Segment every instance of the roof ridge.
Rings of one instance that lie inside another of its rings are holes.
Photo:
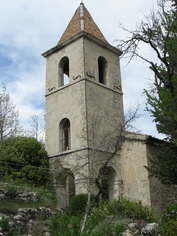
[[[69,23],[59,41],[58,44],[62,43],[68,39],[72,37],[78,33],[82,31],[85,31],[93,35],[99,39],[107,43],[107,41],[102,33],[99,28],[94,21],[88,10],[86,8],[83,2],[81,2],[79,7],[78,7]]]

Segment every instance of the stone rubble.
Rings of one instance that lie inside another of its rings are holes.
[[[45,207],[41,207],[37,208],[20,208],[17,213],[16,215],[11,214],[8,210],[6,214],[4,208],[2,213],[0,208],[0,220],[7,219],[9,227],[8,231],[3,230],[1,226],[0,229],[0,236],[7,236],[11,235],[10,232],[11,232],[18,229],[19,233],[19,235],[28,236],[36,236],[36,233],[34,233],[34,229],[40,227],[40,231],[42,231],[41,235],[46,236],[51,236],[48,227],[48,222],[47,220],[54,215],[54,211],[49,208]],[[42,225],[38,226],[39,222],[43,222]]]
[[[27,202],[28,201],[34,201],[34,202],[38,201],[37,194],[34,192],[17,192],[14,197],[14,200],[18,200]],[[0,200],[5,200],[9,198],[9,194],[8,191],[4,190],[5,189],[0,189]]]
[[[122,236],[135,236],[133,235],[140,236],[161,236],[159,227],[157,223],[148,223],[144,221],[142,223],[142,220],[139,220],[139,223],[138,221],[136,222],[129,223],[127,227],[129,228],[124,232],[123,231]]]

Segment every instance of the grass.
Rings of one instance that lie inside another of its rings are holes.
[[[5,208],[13,210],[16,210],[20,208],[32,208],[45,207],[49,207],[53,209],[57,207],[57,202],[56,195],[49,190],[46,189],[42,187],[37,188],[37,187],[30,186],[25,184],[17,183],[9,182],[11,183],[4,183],[0,182],[0,189],[2,189],[6,190],[8,194],[8,198],[5,200],[1,200],[0,203],[0,208]],[[35,192],[37,195],[37,201],[28,201],[28,202],[17,200],[15,198],[17,192]]]

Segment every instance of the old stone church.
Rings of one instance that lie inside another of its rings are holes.
[[[134,200],[141,200],[143,204],[147,204],[160,209],[164,203],[164,199],[168,202],[172,200],[173,196],[169,190],[162,186],[154,179],[148,177],[148,173],[144,166],[149,166],[148,157],[155,156],[156,150],[154,143],[159,141],[147,135],[124,132],[123,92],[121,84],[120,59],[121,51],[109,44],[94,21],[83,3],[81,3],[60,39],[58,44],[43,54],[46,59],[46,149],[50,157],[51,166],[55,188],[59,202],[59,207],[64,207],[68,205],[70,198],[76,194],[83,193],[90,191],[96,195],[99,191],[99,186],[104,183],[104,193],[100,191],[100,197],[112,200],[121,197],[125,197]]]

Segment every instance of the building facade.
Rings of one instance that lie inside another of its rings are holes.
[[[123,95],[121,83],[120,62],[121,51],[108,43],[83,3],[81,3],[67,27],[57,45],[43,54],[46,59],[46,149],[50,157],[53,180],[56,192],[58,197],[59,207],[64,207],[68,205],[70,198],[76,194],[83,193],[90,191],[102,198],[106,198],[112,200],[122,196],[136,200],[140,200],[145,204],[152,205],[151,183],[146,170],[143,166],[148,166],[148,148],[153,145],[149,141],[149,136],[145,135],[125,133],[124,126]]]

